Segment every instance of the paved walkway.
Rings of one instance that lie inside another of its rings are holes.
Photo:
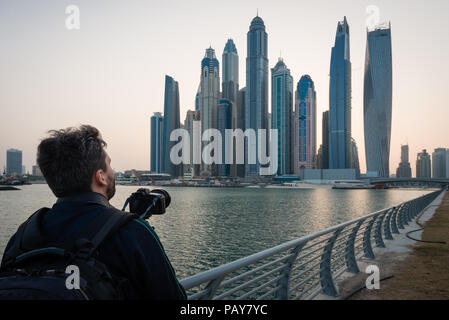
[[[387,248],[375,248],[376,260],[362,259],[359,264],[360,273],[356,275],[348,273],[344,275],[337,284],[341,299],[364,300],[398,300],[405,299],[409,300],[418,299],[449,299],[449,192],[445,192],[432,202],[418,220],[425,226],[424,230],[409,234],[412,238],[428,241],[446,242],[446,244],[421,242],[414,241],[406,237],[406,233],[421,228],[416,222],[410,223],[404,230],[400,230],[401,235],[394,235],[395,240],[384,240]],[[388,279],[381,281],[379,290],[369,290],[365,288],[359,291],[356,290],[364,286],[368,275],[364,272],[367,266],[373,264],[377,265],[380,270],[380,279],[392,276]]]

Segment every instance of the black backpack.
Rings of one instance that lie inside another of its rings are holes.
[[[24,223],[18,229],[14,243],[5,256],[0,269],[0,300],[106,300],[125,299],[124,293],[126,287],[130,287],[129,281],[123,277],[119,277],[109,272],[107,267],[98,258],[98,247],[116,231],[131,220],[137,218],[137,215],[108,209],[106,213],[101,213],[77,236],[75,241],[51,245],[45,243],[45,239],[41,232],[40,224],[43,216],[49,209],[43,208],[36,212]]]

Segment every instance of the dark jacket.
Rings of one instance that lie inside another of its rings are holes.
[[[184,290],[177,280],[174,270],[166,255],[163,247],[156,233],[148,222],[138,219],[134,219],[122,227],[98,248],[99,260],[105,264],[111,272],[130,281],[132,289],[125,294],[131,299],[146,299],[171,300],[186,299],[186,295]],[[74,240],[79,232],[84,229],[100,214],[107,215],[110,210],[118,210],[110,205],[106,198],[102,195],[94,192],[89,192],[66,198],[59,198],[52,208],[47,212],[42,220],[41,229],[48,243],[59,243]],[[2,265],[8,257],[8,251],[12,246],[16,235],[13,235],[6,248],[2,261]]]

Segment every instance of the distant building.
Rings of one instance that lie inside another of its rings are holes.
[[[389,177],[390,172],[389,167],[392,113],[392,59],[391,36],[391,26],[385,28],[378,27],[374,30],[367,32],[367,43],[365,61],[364,88],[364,126],[365,148],[367,172],[377,172],[378,177]]]
[[[151,116],[150,121],[150,129],[151,133],[150,142],[151,154],[150,159],[151,157],[150,171],[157,173],[161,173],[163,157],[162,156],[162,148],[163,126],[163,115],[159,112],[155,112],[153,116]]]
[[[232,108],[233,104],[230,100],[226,99],[220,99],[218,106],[218,112],[217,110],[218,115],[217,128],[221,134],[222,138],[222,147],[221,164],[218,164],[218,175],[223,177],[230,176],[230,164],[226,164],[226,160],[225,156],[227,152],[232,152],[226,144],[225,133],[226,129],[232,129]]]
[[[167,173],[174,177],[178,177],[182,175],[182,164],[178,165],[173,164],[170,158],[170,154],[171,148],[177,143],[170,140],[170,136],[173,130],[179,129],[181,127],[180,122],[180,112],[179,91],[178,82],[168,75],[165,78],[165,86],[164,109],[163,127],[162,150],[161,173]]]
[[[316,168],[316,95],[314,83],[309,75],[305,75],[298,81],[295,97],[295,104],[293,134],[293,143],[294,173],[299,176],[300,170]]]
[[[432,178],[446,178],[447,176],[446,168],[447,164],[447,159],[449,156],[449,151],[444,148],[436,148],[432,154]]]
[[[195,96],[195,111],[199,111],[200,109],[200,99],[201,87],[201,83],[198,88],[197,92]]]
[[[399,178],[411,178],[412,174],[411,173],[411,167],[409,161],[409,146],[407,145],[401,145],[401,161],[396,171],[396,177]]]
[[[194,164],[194,152],[198,152],[199,159],[201,159],[201,152],[200,148],[201,142],[201,137],[194,137],[194,121],[200,122],[200,111],[195,111],[187,110],[186,117],[184,123],[184,129],[188,131],[189,135],[190,143],[190,159],[188,164],[183,164],[183,177],[189,176],[194,177],[200,175],[200,164]],[[194,139],[198,139],[197,140],[198,145],[196,151],[194,148]],[[199,135],[199,132],[195,132],[195,133]]]
[[[222,112],[224,111],[223,108],[227,109],[226,113],[231,116],[231,127],[226,129],[244,129],[241,119],[244,119],[244,112],[239,104],[239,56],[235,45],[232,39],[228,39],[222,54],[222,99],[227,99],[226,103],[228,107],[222,107]],[[226,167],[227,172],[226,176],[230,176],[237,177],[237,165],[234,159],[233,163],[220,169],[219,175],[223,176],[223,171]],[[233,159],[236,157],[236,152],[237,152],[235,143],[234,142],[232,150]],[[219,126],[220,131],[224,128],[222,122]],[[221,116],[222,121],[225,116],[222,114],[218,119],[219,123]],[[225,136],[223,131],[222,135],[223,140]]]
[[[259,129],[267,129],[268,125],[267,115],[268,109],[268,38],[264,22],[258,15],[251,22],[249,31],[247,35],[246,81],[245,120],[245,129],[252,129],[257,133]],[[245,176],[249,177],[260,176],[260,168],[259,157],[256,157],[256,164],[249,164],[249,152],[256,152],[256,156],[259,153],[258,148],[258,135],[256,135],[256,144],[251,146],[245,143]],[[268,134],[267,140],[260,143],[268,145]]]
[[[237,128],[238,128],[244,131],[245,129],[245,121],[246,91],[246,87],[243,88],[238,91],[237,110]],[[236,171],[235,176],[240,177],[244,177],[245,175],[245,164],[243,163],[241,164],[236,164]],[[245,150],[239,150],[239,152],[245,152]],[[232,167],[231,170],[232,172]]]
[[[32,168],[32,175],[37,177],[41,177],[43,176],[39,166],[37,165],[33,165]]]
[[[325,111],[324,113],[323,111],[322,122],[322,169],[329,169],[329,111]]]
[[[351,76],[350,45],[349,26],[345,16],[344,20],[338,23],[336,34],[335,43],[331,53],[330,76],[329,103],[329,169],[343,169],[351,167]]]
[[[210,46],[206,51],[205,55],[201,62],[200,93],[201,128],[203,134],[207,129],[217,129],[217,112],[220,95],[220,82],[219,63],[215,55],[215,51]],[[202,170],[213,176],[217,175],[215,163],[211,165],[203,163]]]
[[[358,149],[355,141],[352,137],[351,142],[351,149],[352,147],[351,154],[351,168],[356,169],[359,173],[360,171],[360,166],[359,162]]]
[[[320,146],[317,153],[316,162],[316,169],[322,169],[323,167],[323,147],[321,144]]]
[[[280,175],[293,174],[293,168],[292,141],[293,136],[292,127],[293,95],[293,79],[289,70],[281,58],[279,60],[273,69],[271,69],[272,75],[272,90],[271,94],[272,100],[271,128],[278,130],[278,169],[277,174]]]
[[[430,155],[426,152],[425,148],[420,154],[419,152],[417,156],[416,167],[416,177],[419,178],[430,178],[431,176],[431,160]]]
[[[14,176],[21,175],[22,173],[22,151],[17,149],[8,149],[7,152],[7,160],[6,171],[7,175]]]

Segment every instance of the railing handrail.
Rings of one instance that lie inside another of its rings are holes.
[[[338,229],[355,223],[361,220],[365,220],[371,217],[379,214],[390,209],[401,205],[402,203],[398,205],[387,209],[382,209],[364,216],[348,221],[296,239],[294,239],[276,246],[238,259],[233,261],[213,268],[188,277],[180,281],[183,287],[187,289],[198,285],[204,282],[212,280],[217,276],[215,275],[224,273],[228,274],[238,269],[258,261],[262,259],[273,255],[292,248],[321,236],[332,232]]]
[[[342,230],[351,225],[356,225],[355,232],[351,232],[354,241],[358,233],[358,228],[367,220],[369,229],[364,236],[363,243],[366,257],[373,256],[371,245],[371,228],[375,229],[374,222],[380,219],[376,226],[377,226],[375,237],[376,243],[382,245],[382,230],[385,226],[384,217],[388,216],[388,224],[392,218],[391,229],[395,234],[396,220],[398,221],[398,227],[401,229],[402,224],[407,224],[407,219],[417,215],[417,209],[422,207],[424,200],[431,201],[436,198],[441,191],[436,191],[417,198],[403,202],[392,207],[382,209],[361,217],[356,218],[322,230],[278,245],[222,265],[213,268],[188,277],[180,281],[183,287],[187,290],[198,286],[205,283],[209,283],[214,289],[210,288],[208,292],[211,298],[220,286],[221,281],[228,275],[238,270],[290,249],[297,248],[297,252],[290,264],[295,263],[296,256],[309,241],[316,239],[328,234],[334,235],[328,241],[323,243],[327,246],[319,249],[326,249],[329,256],[324,257],[324,253],[317,257],[326,263],[331,264],[333,245]],[[343,240],[349,241],[349,235],[346,235]],[[321,277],[325,277],[325,273],[320,271]],[[288,279],[290,275],[290,269],[286,275]],[[353,247],[352,255],[355,255]],[[348,246],[347,241],[344,246]],[[324,241],[320,240],[317,244]],[[390,225],[387,230],[390,231]],[[325,279],[321,281],[330,281]],[[367,233],[368,239],[365,238]],[[330,272],[330,268],[326,271]]]

